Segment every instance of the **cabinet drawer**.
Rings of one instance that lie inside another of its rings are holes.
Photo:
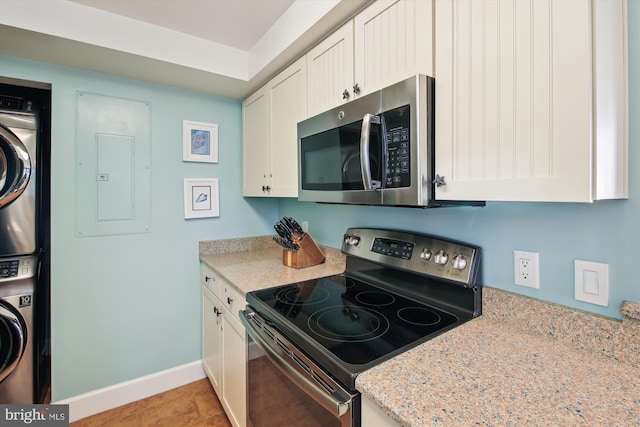
[[[228,283],[223,283],[225,284],[221,284],[220,294],[220,298],[224,306],[230,311],[234,318],[239,319],[238,311],[244,309],[245,305],[245,298],[238,289],[232,286]]]
[[[220,284],[223,280],[220,275],[203,262],[201,262],[201,283],[207,287],[216,297],[220,297]]]

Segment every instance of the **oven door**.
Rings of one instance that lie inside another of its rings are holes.
[[[247,368],[247,415],[248,425],[254,427],[304,426],[339,427],[353,427],[360,426],[360,393],[350,393],[332,379],[274,328],[248,307],[239,315],[248,335]]]

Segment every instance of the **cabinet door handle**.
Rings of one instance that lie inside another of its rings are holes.
[[[264,191],[262,192],[267,191],[267,192],[271,190],[270,186],[266,185],[268,186],[262,186],[262,191]]]
[[[208,282],[210,280],[214,280],[215,282],[215,278],[213,277],[205,276],[205,282]]]
[[[353,87],[353,91],[356,95],[360,93],[361,89],[360,90],[359,86],[357,82]]]
[[[342,94],[342,99],[345,100],[343,99],[347,99],[351,96],[350,95],[347,89],[346,88]]]
[[[216,317],[219,317],[221,315],[221,311],[216,307],[214,305],[214,310],[213,310],[216,315]]]
[[[437,186],[435,187],[446,186],[446,184],[444,176],[439,176],[441,175],[436,174],[435,178],[433,181],[433,183]]]
[[[233,301],[234,300],[230,297],[227,298],[227,302],[230,306],[231,305]]]

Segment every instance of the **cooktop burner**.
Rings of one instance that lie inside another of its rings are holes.
[[[253,292],[253,296],[269,306],[274,308],[302,333],[308,335],[344,362],[355,365],[366,364],[396,349],[401,348],[451,325],[458,320],[456,316],[442,310],[377,287],[357,279],[339,275]]]
[[[384,334],[389,328],[389,323],[383,314],[366,308],[352,307],[330,307],[318,311],[312,314],[308,320],[308,325],[311,330],[319,336],[331,340],[341,342],[362,342],[376,339]]]

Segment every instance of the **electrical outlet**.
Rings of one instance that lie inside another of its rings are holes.
[[[301,226],[304,232],[307,233],[308,231],[308,221],[302,221],[302,225]]]
[[[514,250],[514,280],[515,284],[527,287],[535,288],[539,288],[539,253]]]

